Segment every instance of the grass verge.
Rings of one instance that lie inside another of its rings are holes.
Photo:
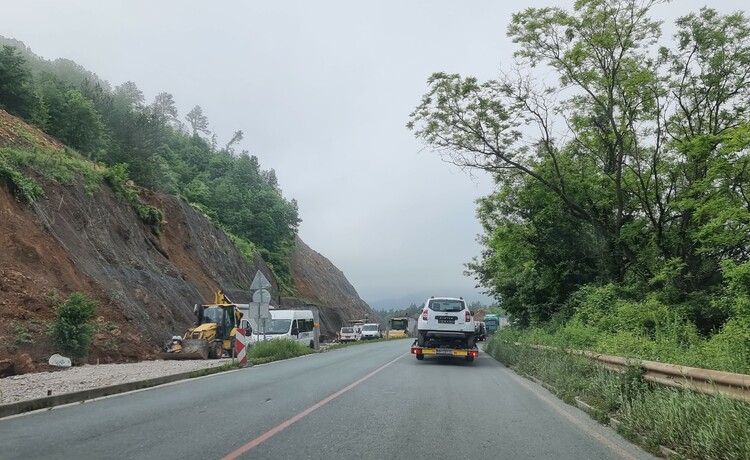
[[[292,340],[269,340],[271,341],[258,342],[252,345],[249,352],[249,360],[254,364],[262,364],[275,361],[282,360],[313,353],[315,351],[307,347]]]
[[[500,333],[487,343],[486,352],[523,375],[531,376],[555,387],[560,398],[573,405],[576,396],[595,408],[591,416],[604,423],[612,416],[621,422],[618,431],[631,440],[642,441],[643,446],[655,454],[661,444],[687,458],[716,459],[749,459],[750,453],[750,404],[736,401],[724,396],[707,395],[658,386],[644,381],[639,367],[634,366],[621,373],[611,371],[586,358],[558,351],[532,349],[527,345],[515,345]]]

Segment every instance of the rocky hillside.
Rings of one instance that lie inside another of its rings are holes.
[[[0,259],[0,373],[20,373],[42,368],[46,357],[55,351],[46,332],[47,322],[53,315],[52,308],[72,292],[80,291],[99,301],[98,333],[88,362],[128,361],[150,358],[167,338],[183,331],[193,321],[192,308],[195,303],[210,301],[216,289],[247,290],[257,269],[273,282],[275,298],[280,296],[270,270],[258,255],[250,265],[224,233],[188,204],[175,197],[141,191],[141,199],[163,211],[164,219],[159,232],[142,222],[132,208],[102,182],[92,189],[75,180],[65,184],[29,170],[28,174],[42,186],[45,194],[31,205],[18,201],[5,185],[0,187],[0,245],[3,249]],[[341,320],[373,313],[357,295],[342,273],[327,260],[300,242],[293,256],[294,280],[299,295],[285,299],[284,305],[298,306],[312,304],[319,306],[325,334],[338,327]],[[0,110],[0,147],[29,148],[42,140],[62,157],[67,154],[61,145],[25,123]]]
[[[372,310],[359,296],[354,288],[348,281],[343,273],[326,258],[312,249],[299,238],[296,242],[296,247],[291,257],[291,267],[293,279],[300,298],[319,307],[321,319],[321,333],[330,336],[350,319],[362,319],[366,314],[371,321],[382,321],[379,315]],[[294,306],[298,299],[282,299],[282,306]]]

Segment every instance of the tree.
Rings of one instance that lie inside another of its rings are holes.
[[[33,113],[34,97],[31,74],[24,57],[12,47],[4,44],[0,51],[0,107],[13,114],[26,118],[30,118]]]
[[[145,99],[143,94],[136,84],[130,81],[127,81],[116,87],[113,94],[115,98],[124,102],[132,110],[141,110],[144,106]]]
[[[197,105],[186,114],[186,119],[191,127],[193,136],[197,136],[199,132],[207,135],[211,133],[208,127],[208,121],[207,117],[203,113],[202,108],[198,105]]]
[[[520,65],[528,70],[540,64],[547,65],[559,75],[559,86],[546,86],[521,70],[497,80],[480,83],[474,78],[436,73],[428,81],[431,87],[411,117],[408,127],[429,146],[441,151],[447,159],[463,167],[477,167],[494,173],[500,181],[509,180],[514,173],[531,178],[553,192],[573,217],[589,223],[603,243],[605,255],[601,268],[612,280],[622,281],[630,264],[636,263],[634,250],[622,236],[623,229],[633,215],[626,189],[625,175],[629,165],[648,155],[646,149],[638,143],[641,126],[652,119],[653,98],[649,87],[656,79],[646,52],[659,36],[658,24],[645,15],[654,2],[589,0],[577,2],[573,14],[558,8],[530,8],[514,15],[507,34],[521,47],[516,53]],[[558,141],[554,136],[558,118],[564,119],[571,142]],[[580,168],[565,168],[565,162],[577,162]],[[589,191],[575,185],[585,183]],[[532,137],[530,128],[540,134]]]
[[[565,298],[585,283],[614,283],[632,288],[631,292],[659,291],[663,301],[678,309],[705,331],[720,326],[724,319],[710,310],[708,296],[722,287],[721,265],[725,259],[741,262],[749,257],[750,213],[748,173],[750,80],[750,26],[742,12],[723,16],[707,8],[679,19],[675,47],[656,49],[661,27],[647,15],[656,1],[616,0],[580,0],[571,13],[560,8],[530,8],[514,15],[507,34],[518,44],[518,69],[483,83],[474,78],[435,72],[429,80],[429,89],[406,125],[428,146],[440,152],[443,158],[460,166],[485,169],[496,177],[499,192],[481,201],[479,213],[485,232],[481,239],[488,249],[468,267],[481,283],[513,310],[531,321],[545,322],[565,303]],[[538,65],[557,74],[557,82],[536,78]]]
[[[178,122],[178,111],[173,96],[167,92],[160,92],[155,98],[151,106],[152,111],[156,115],[158,119],[173,123]]]
[[[244,134],[242,130],[239,130],[235,131],[232,137],[228,143],[226,145],[224,149],[225,150],[229,152],[233,152],[233,147],[236,143],[237,144],[243,140],[244,136]]]

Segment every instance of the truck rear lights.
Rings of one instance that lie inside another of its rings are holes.
[[[470,350],[469,352],[469,356],[473,357],[477,357],[479,355],[479,351],[477,350]]]
[[[423,311],[422,319],[426,321],[428,320],[429,309],[425,308]]]
[[[421,354],[422,352],[421,348],[417,347],[412,347],[411,350],[411,354]]]

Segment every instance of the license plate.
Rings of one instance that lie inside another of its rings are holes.
[[[436,318],[439,324],[454,324],[457,318],[456,317],[444,316],[437,316]]]
[[[468,355],[467,351],[463,350],[454,350],[452,353],[453,355],[458,356],[466,356]]]

